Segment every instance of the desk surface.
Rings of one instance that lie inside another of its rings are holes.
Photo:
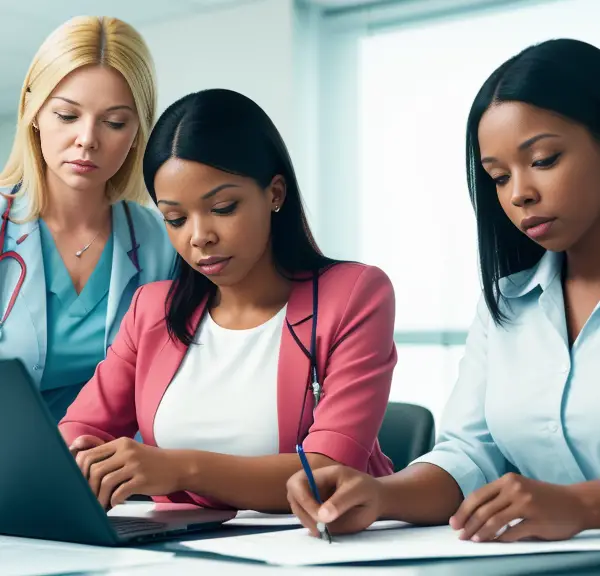
[[[146,549],[175,553],[174,556],[165,555],[165,562],[135,567],[131,566],[90,572],[78,572],[76,576],[156,576],[160,575],[197,576],[229,576],[238,575],[243,570],[244,576],[279,576],[284,572],[290,576],[371,576],[378,574],[385,576],[392,574],[402,576],[460,576],[478,574],[489,576],[508,576],[544,574],[595,575],[600,574],[600,552],[586,553],[566,553],[523,556],[499,557],[410,562],[382,562],[360,565],[286,568],[232,559],[226,559],[181,549],[176,542],[152,545]],[[45,543],[38,545],[33,542],[30,546],[32,556],[36,554],[36,547],[49,544]],[[229,536],[238,533],[238,528],[225,531]],[[47,574],[58,574],[50,565]],[[10,576],[20,576],[23,572],[11,572]],[[107,548],[106,554],[114,554],[114,549]]]
[[[287,568],[218,557],[191,551],[173,541],[144,547],[157,552],[169,552],[175,556],[165,554],[165,561],[148,565],[90,571],[78,571],[76,576],[156,576],[160,575],[197,576],[224,576],[237,575],[243,570],[244,576],[280,576],[283,572],[292,576],[366,576],[396,574],[400,576],[452,576],[478,574],[489,576],[510,576],[544,574],[598,575],[600,571],[600,552],[544,554],[540,555],[424,561],[382,562],[361,565]],[[32,558],[56,544],[46,541],[27,541],[19,540],[20,553]],[[33,571],[14,565],[8,568],[0,565],[0,574],[14,576],[37,574],[62,574],[58,566],[49,565],[46,572]],[[245,534],[251,531],[263,532],[265,528],[252,529],[230,526],[205,534],[207,538],[217,538]],[[115,550],[111,548],[94,548],[101,554],[114,555]]]
[[[239,575],[242,569],[245,576],[280,576],[284,571],[291,576],[371,576],[378,574],[385,576],[392,574],[400,576],[451,576],[481,574],[488,576],[507,576],[544,574],[597,575],[600,571],[600,553],[581,553],[579,554],[561,554],[538,556],[494,558],[410,563],[381,564],[357,566],[286,568],[200,557],[175,557],[162,564],[102,572],[86,573],[90,576],[108,575],[113,576],[156,576],[165,574],[215,576]]]

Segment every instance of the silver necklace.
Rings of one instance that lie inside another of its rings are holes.
[[[78,259],[81,257],[83,253],[87,251],[99,235],[100,231],[98,231],[92,240],[86,245],[81,249],[76,252],[75,255]]]

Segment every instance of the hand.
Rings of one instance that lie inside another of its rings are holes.
[[[105,443],[105,441],[95,436],[91,435],[84,435],[77,437],[69,447],[69,449],[73,457],[77,456],[78,452],[90,449],[94,447],[99,446]]]
[[[179,485],[181,466],[177,459],[178,452],[145,445],[128,438],[120,438],[77,453],[76,460],[78,465],[100,503],[106,509],[121,504],[131,495],[138,494],[151,496],[169,494],[180,490]]]
[[[325,522],[332,534],[352,533],[364,530],[380,517],[381,505],[381,484],[372,477],[348,467],[337,465],[318,469],[313,472],[321,497],[326,500],[320,507],[313,497],[305,472],[301,470],[292,476],[287,482],[288,498],[292,511],[314,536],[318,536],[317,522]]]
[[[585,515],[585,507],[569,486],[557,485],[530,479],[514,473],[510,473],[476,491],[465,499],[454,516],[450,520],[450,525],[457,530],[463,530],[460,538],[464,540],[513,542],[524,539],[563,540],[571,537],[583,530]]]

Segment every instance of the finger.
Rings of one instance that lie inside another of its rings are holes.
[[[90,435],[81,435],[74,440],[71,444],[71,448],[82,450],[87,449],[101,445],[105,443],[104,441],[96,436]]]
[[[78,437],[73,441],[69,447],[69,450],[74,457],[76,456],[78,452],[85,450],[90,449],[94,447],[99,446],[105,443],[102,439],[91,435],[83,435]]]
[[[345,514],[359,507],[368,505],[372,495],[367,489],[364,479],[360,476],[355,476],[349,479],[340,479],[337,489],[333,494],[321,507],[317,515],[317,520],[327,524],[331,524],[335,523],[335,529],[344,531],[346,526],[342,519]],[[374,506],[374,501],[370,503]]]
[[[316,525],[318,511],[320,506],[312,494],[308,480],[304,471],[300,471],[292,476],[287,482],[288,496],[288,500],[291,505],[293,500],[297,508],[301,508],[304,513],[310,517],[315,525]],[[319,485],[319,481],[315,474],[315,480]]]
[[[500,533],[512,522],[516,519],[522,516],[522,510],[519,510],[519,507],[513,504],[505,508],[487,520],[485,524],[473,535],[472,540],[478,542],[482,542],[495,540]]]
[[[294,498],[289,496],[288,498],[290,505],[292,513],[298,518],[303,526],[308,529],[312,536],[319,536],[319,532],[317,528],[317,524],[313,518],[300,506]]]
[[[453,529],[458,530],[463,529],[468,521],[476,510],[489,501],[493,499],[500,493],[501,487],[498,480],[484,486],[467,497],[462,503],[455,514],[450,519],[450,524]]]
[[[292,513],[297,516],[301,523],[314,535],[318,534],[316,519],[319,505],[313,497],[311,493],[306,475],[302,472],[296,474],[291,477],[287,484],[288,491],[287,498],[291,508]]]
[[[105,475],[101,480],[99,492],[97,498],[104,509],[108,509],[111,504],[112,498],[115,492],[122,484],[130,481],[132,477],[132,473],[124,466]]]
[[[479,532],[488,521],[504,509],[511,505],[511,499],[501,492],[497,497],[487,502],[474,511],[466,522],[464,527],[460,535],[460,540],[470,540],[475,534]]]
[[[111,442],[91,449],[78,452],[76,456],[76,461],[82,473],[87,480],[89,480],[90,467],[95,463],[102,461],[112,456],[115,452],[116,448]]]
[[[130,479],[119,484],[114,490],[110,499],[110,506],[113,507],[124,503],[127,498],[134,494],[144,494],[143,490],[140,490],[142,484],[135,476]]]
[[[91,489],[95,496],[98,497],[100,492],[101,484],[105,476],[123,467],[124,464],[119,457],[117,453],[113,456],[99,462],[94,462],[89,468],[89,477],[88,482]]]
[[[538,536],[539,525],[536,525],[533,521],[523,520],[513,526],[506,529],[496,540],[500,542],[514,542],[535,537]]]

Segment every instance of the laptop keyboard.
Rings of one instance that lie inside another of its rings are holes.
[[[136,534],[158,533],[166,531],[168,524],[139,518],[109,517],[109,520],[113,528],[119,536],[130,536]]]

